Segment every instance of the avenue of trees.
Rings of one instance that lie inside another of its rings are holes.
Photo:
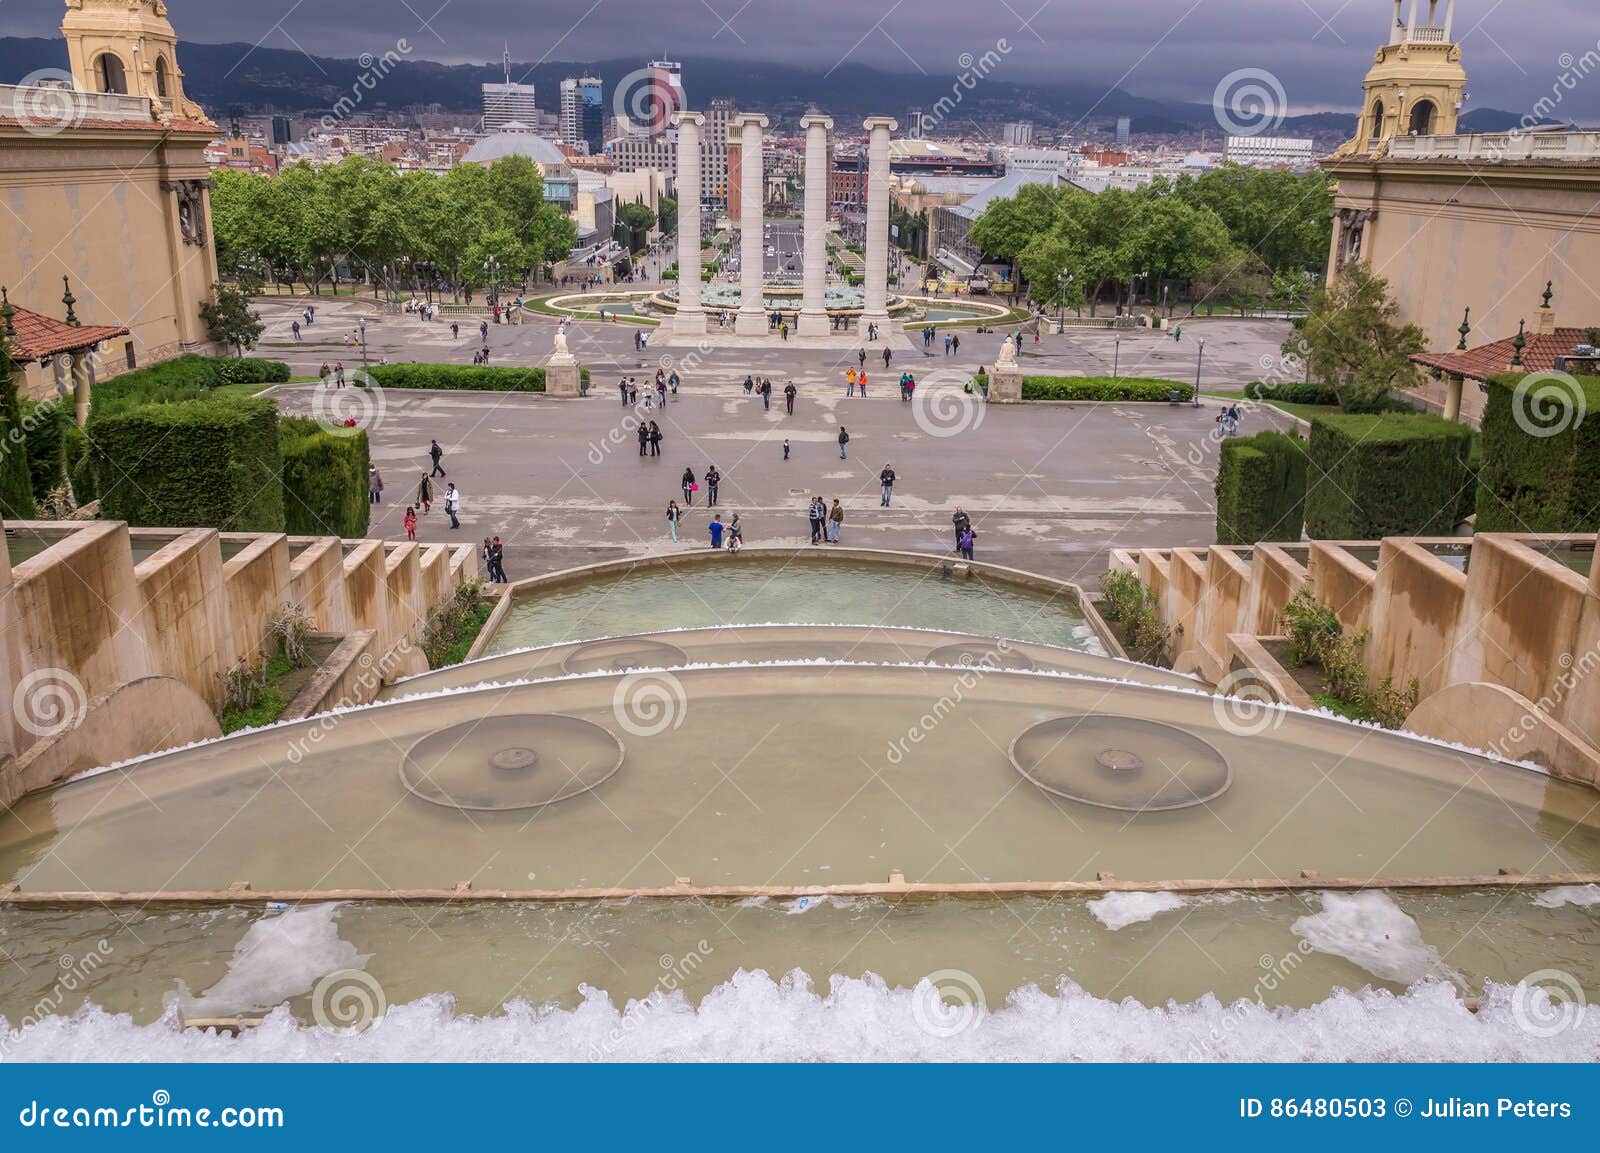
[[[1158,305],[1166,288],[1169,316],[1186,299],[1190,312],[1226,307],[1256,308],[1270,301],[1304,303],[1321,276],[1330,246],[1332,198],[1328,179],[1322,172],[1295,173],[1226,166],[1200,176],[1157,181],[1136,191],[1111,189],[1095,194],[1072,187],[1024,186],[1015,197],[994,202],[973,225],[969,238],[991,258],[1011,262],[1037,305],[1087,309],[1093,316],[1101,303]]]
[[[449,283],[453,292],[536,280],[576,244],[576,227],[558,206],[545,202],[541,174],[529,158],[512,155],[488,166],[460,165],[441,175],[423,171],[401,172],[359,156],[319,169],[301,161],[270,177],[223,169],[213,175],[212,214],[219,266],[225,277],[318,289],[342,268],[384,294],[432,294],[438,284]]]

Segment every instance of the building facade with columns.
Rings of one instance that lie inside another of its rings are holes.
[[[1510,339],[1523,323],[1534,332],[1542,293],[1549,282],[1565,327],[1600,325],[1600,282],[1590,272],[1600,261],[1600,133],[1544,128],[1532,116],[1528,127],[1498,134],[1458,134],[1455,127],[1467,80],[1455,34],[1454,0],[1401,0],[1364,84],[1363,110],[1356,136],[1323,163],[1337,182],[1329,275],[1361,260],[1388,281],[1402,320],[1421,327],[1434,354],[1456,351],[1468,310],[1473,344]],[[1482,395],[1469,386],[1458,410],[1472,420],[1481,413]],[[1447,408],[1442,391],[1425,399]]]
[[[67,324],[63,279],[75,300],[69,310],[82,326],[112,334],[82,352],[83,366],[94,380],[210,345],[198,310],[219,277],[211,238],[209,166],[203,153],[218,131],[202,110],[185,96],[174,33],[163,0],[67,0],[63,26],[71,67],[71,76],[33,76],[38,83],[0,87],[0,200],[9,208],[0,222],[0,280],[13,307]],[[32,396],[47,395],[61,386],[53,358],[43,357],[24,368],[24,390]]]

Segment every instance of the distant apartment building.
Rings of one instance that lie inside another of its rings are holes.
[[[1084,167],[1085,159],[1081,153],[1065,149],[1049,148],[1017,147],[1010,150],[1006,158],[1006,171],[1008,175],[1017,172],[1050,172],[1069,177],[1078,173]]]
[[[676,172],[676,134],[648,135],[636,133],[618,137],[608,142],[605,147],[606,153],[615,163],[617,172],[628,173],[643,169],[656,169],[667,172]]]
[[[484,133],[490,134],[504,130],[507,124],[521,124],[531,128],[538,127],[539,113],[535,100],[535,85],[518,83],[509,81],[502,83],[486,83],[482,87]]]
[[[671,118],[673,113],[685,109],[681,63],[662,59],[649,62],[647,66],[647,80],[648,90],[646,95],[644,126],[650,133],[659,135],[672,127]]]
[[[1031,147],[1034,142],[1034,124],[1029,121],[1007,122],[1002,128],[1001,135],[1002,144],[1014,147]]]
[[[1256,167],[1270,167],[1283,166],[1308,167],[1315,161],[1315,141],[1309,138],[1271,137],[1266,136],[1228,136],[1225,154],[1227,161],[1237,164]]]
[[[705,111],[706,123],[701,137],[702,173],[702,197],[707,204],[720,208],[728,208],[730,200],[730,174],[738,170],[730,166],[730,130],[738,109],[732,100],[723,98],[710,101]]]
[[[288,116],[273,116],[271,120],[271,139],[274,146],[286,146],[293,142],[292,121]]]
[[[1115,141],[1118,148],[1126,148],[1131,140],[1131,117],[1121,116],[1116,120]]]

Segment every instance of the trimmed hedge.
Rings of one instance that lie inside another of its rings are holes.
[[[336,535],[347,539],[364,537],[368,530],[370,510],[367,494],[367,477],[370,460],[368,439],[365,430],[327,431],[312,419],[301,417],[280,417],[279,438],[283,469],[284,530],[295,535]]]
[[[87,433],[73,422],[68,422],[63,440],[68,474],[76,503],[81,506],[98,498],[90,441]]]
[[[1257,381],[1246,385],[1243,391],[1248,399],[1260,402],[1276,402],[1337,407],[1341,404],[1336,389],[1329,385],[1321,383],[1290,382],[1276,383]],[[1407,413],[1416,411],[1415,406],[1398,397],[1386,396],[1354,411],[1367,412],[1396,412]]]
[[[1065,377],[1025,376],[1022,381],[1022,398],[1026,400],[1167,402],[1175,390],[1185,402],[1193,399],[1193,387],[1179,382],[1148,378]]]
[[[1600,525],[1600,387],[1600,376],[1572,377],[1580,393],[1554,375],[1532,385],[1524,397],[1515,395],[1523,375],[1506,375],[1488,381],[1488,397],[1482,424],[1482,463],[1476,497],[1477,531],[1564,532],[1594,532]]]
[[[1225,545],[1252,545],[1264,540],[1299,541],[1304,523],[1307,488],[1307,445],[1301,438],[1269,430],[1249,438],[1230,437],[1222,440],[1216,488],[1217,514],[1217,543]]]
[[[383,388],[543,392],[545,387],[545,370],[541,367],[514,367],[468,366],[444,364],[401,364],[371,367],[368,371],[373,380]]]
[[[143,527],[214,527],[227,531],[280,531],[284,528],[283,475],[276,406],[269,400],[212,399],[140,406],[99,416],[92,424],[92,451],[103,517]]]
[[[291,378],[291,370],[286,363],[252,358],[212,358],[195,355],[187,355],[123,374],[95,387],[91,394],[91,419],[99,414],[125,410],[138,405],[183,402],[202,398],[221,385],[235,383],[283,383]]]
[[[33,492],[36,502],[67,482],[67,467],[65,443],[68,428],[76,428],[71,407],[65,401],[24,402],[20,406],[25,437],[25,447]]]
[[[1368,540],[1403,535],[1446,535],[1453,531],[1461,489],[1469,483],[1469,456],[1472,433],[1469,427],[1430,414],[1337,414],[1313,418],[1309,447],[1309,489],[1306,501],[1306,531],[1312,538]]]

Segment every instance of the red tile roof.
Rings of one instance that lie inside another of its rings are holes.
[[[15,364],[44,360],[59,353],[84,350],[103,340],[130,334],[126,326],[71,326],[60,320],[14,305],[12,323],[15,330],[15,336],[8,336],[9,356]]]
[[[1513,336],[1463,352],[1417,354],[1411,358],[1415,362],[1443,373],[1477,381],[1483,381],[1512,371],[1512,361],[1515,355]],[[1587,329],[1559,328],[1552,334],[1526,333],[1521,367],[1529,372],[1553,371],[1557,357],[1571,355],[1575,346],[1587,343]]]

